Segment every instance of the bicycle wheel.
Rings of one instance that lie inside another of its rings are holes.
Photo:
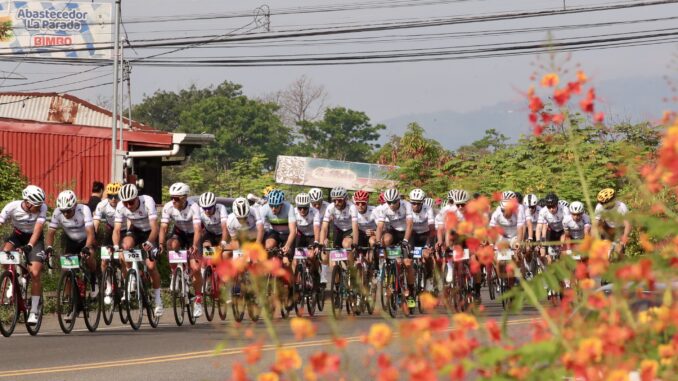
[[[284,319],[288,318],[291,310],[294,308],[293,301],[291,295],[291,291],[292,287],[284,281],[279,279],[274,279],[275,285],[276,283],[277,296],[280,303],[280,307],[281,317]]]
[[[193,304],[196,298],[196,291],[193,282],[193,277],[190,270],[187,274],[184,275],[184,279],[186,280],[186,300],[185,302],[187,315],[190,325],[195,325],[197,318],[193,314],[194,309]]]
[[[316,286],[316,288],[315,297],[318,311],[322,311],[324,310],[325,302],[325,290],[326,288],[320,283],[318,278],[317,288]]]
[[[224,288],[221,284],[217,275],[213,271],[214,284],[216,284],[216,293],[215,291],[216,296],[215,300],[217,304],[217,309],[219,316],[222,321],[226,320],[227,316],[227,305],[226,300],[224,300],[225,293]]]
[[[341,288],[343,283],[343,272],[339,264],[335,264],[332,272],[330,284],[331,284],[331,296],[332,312],[334,317],[340,317],[343,307],[343,297]]]
[[[298,264],[294,276],[293,291],[292,300],[293,306],[297,317],[301,317],[303,315],[305,295],[304,267],[300,264]]]
[[[214,317],[216,306],[215,298],[214,297],[215,291],[213,286],[212,271],[211,266],[207,266],[203,275],[203,283],[202,287],[203,301],[203,307],[206,319],[211,322]]]
[[[399,293],[400,291],[398,283],[399,281],[397,272],[395,267],[398,264],[394,263],[390,264],[386,276],[388,281],[386,285],[387,301],[387,309],[389,314],[392,318],[396,318],[398,310],[400,307],[400,297]]]
[[[389,307],[389,295],[387,291],[389,286],[388,273],[386,268],[387,264],[382,264],[381,273],[379,277],[380,299],[382,311],[388,311]]]
[[[153,328],[157,328],[159,324],[160,317],[155,315],[155,305],[156,307],[154,296],[151,292],[152,288],[152,283],[147,272],[142,275],[142,285],[141,292],[142,294],[147,317],[149,321],[149,325]]]
[[[244,318],[245,310],[247,302],[246,301],[246,291],[243,287],[244,283],[242,280],[245,275],[241,275],[236,277],[233,283],[230,288],[231,298],[231,306],[233,314],[234,320],[237,322],[241,322]]]
[[[171,280],[172,284],[172,302],[174,315],[177,326],[182,326],[184,321],[185,307],[185,300],[183,293],[185,292],[183,288],[185,283],[184,278],[184,274],[181,268],[177,267],[175,269]]]
[[[95,332],[98,327],[101,315],[102,298],[101,297],[103,290],[99,290],[96,296],[91,296],[90,287],[91,282],[89,277],[93,275],[85,275],[84,277],[85,289],[83,305],[83,313],[86,327],[91,332]]]
[[[4,271],[0,277],[0,331],[4,337],[8,337],[12,334],[16,326],[19,315],[18,295],[19,293],[17,285],[13,281],[13,274],[8,271]]]
[[[143,286],[138,282],[142,282],[138,275],[137,271],[133,269],[128,269],[125,290],[125,295],[127,303],[127,313],[131,327],[136,331],[140,328],[143,318],[144,311],[143,304],[143,295],[141,294]]]
[[[102,305],[102,314],[103,320],[106,325],[110,325],[112,323],[116,302],[114,295],[114,284],[116,283],[114,270],[110,264],[106,268],[102,275],[102,281],[100,287],[100,292],[103,292],[104,296],[104,302]],[[110,303],[106,304],[106,295],[109,299]],[[107,290],[109,291],[107,295]]]
[[[374,276],[372,266],[368,265],[363,277],[363,286],[365,289],[365,298],[364,296],[365,307],[369,315],[373,315],[376,302],[378,288],[378,284],[376,279]]]
[[[42,290],[41,291],[36,315],[37,319],[37,324],[31,325],[26,322],[26,326],[27,330],[31,336],[37,335],[40,329],[42,323],[43,315],[44,300]],[[29,314],[32,308],[31,288],[32,284],[32,278],[29,274],[26,278],[26,284],[22,292],[24,293],[25,319],[23,320],[27,321]]]
[[[418,310],[420,314],[424,314],[424,309],[421,300],[420,295],[424,292],[425,288],[425,275],[424,268],[420,262],[416,267],[415,284],[415,288],[417,304]]]
[[[315,316],[316,306],[314,295],[314,291],[316,286],[314,282],[307,266],[305,266],[302,275],[302,281],[304,292],[302,299],[302,303],[306,302],[306,305],[309,316]]]
[[[121,323],[124,325],[128,324],[129,320],[129,317],[127,313],[127,302],[125,298],[126,280],[126,275],[124,275],[120,269],[116,269],[115,274],[116,274],[115,279],[117,282],[114,286],[114,300],[117,305],[117,307]]]
[[[495,269],[493,265],[485,265],[486,274],[486,278],[485,278],[488,289],[490,300],[495,300],[496,296],[497,286],[497,275]]]
[[[59,325],[64,333],[69,334],[72,330],[74,326],[77,313],[78,290],[73,271],[68,271],[63,273],[62,272],[57,290],[57,314]]]

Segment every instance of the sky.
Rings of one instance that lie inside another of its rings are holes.
[[[318,66],[246,67],[185,67],[177,68],[134,66],[132,70],[132,101],[136,103],[157,90],[176,91],[194,84],[200,87],[214,85],[226,80],[241,84],[246,95],[258,98],[282,89],[302,75],[325,87],[329,95],[328,104],[363,111],[374,121],[393,120],[404,116],[446,112],[471,113],[506,102],[520,103],[536,64],[549,64],[549,55],[530,55],[421,62]],[[329,2],[317,0],[272,0],[266,3],[270,10],[270,33],[255,23],[252,14],[261,3],[249,0],[122,0],[124,28],[130,41],[155,38],[175,38],[202,35],[240,35],[244,33],[260,35],[311,28],[337,28],[351,26],[367,26],[401,22],[563,9],[563,0],[344,0]],[[483,44],[514,44],[529,41],[539,42],[551,38],[599,38],[607,34],[677,32],[678,3],[629,9],[448,25],[432,27],[313,37],[290,40],[255,41],[195,47],[160,57],[190,61],[207,57],[262,57],[283,55],[369,53],[386,50],[440,49]],[[615,82],[615,91],[635,93],[632,84],[643,78],[655,81],[663,76],[676,77],[678,44],[674,35],[671,43],[610,49],[598,49],[558,54],[556,60],[564,61],[564,67],[573,69],[578,63],[595,83]],[[0,62],[0,70],[22,74],[29,81],[48,79],[90,68],[86,66]],[[93,101],[110,97],[112,85],[79,91],[73,94]],[[634,1],[593,0],[577,1],[565,0],[566,10],[584,6],[630,4]],[[111,68],[102,68],[74,77],[84,85],[110,80],[105,75]],[[46,91],[62,91],[77,86],[73,77],[45,83]],[[35,85],[19,86],[20,81],[0,81],[1,91],[42,90]],[[177,17],[234,15],[249,14],[242,17],[176,21]],[[143,57],[169,50],[138,49],[135,53],[126,49],[126,57]],[[345,11],[307,12],[321,6],[352,8]],[[659,103],[666,89],[651,88],[642,96],[656,96]],[[534,32],[512,33],[508,30],[532,28]],[[470,128],[466,126],[450,126],[446,128]],[[562,29],[566,25],[579,27]],[[434,137],[437,131],[427,131]]]

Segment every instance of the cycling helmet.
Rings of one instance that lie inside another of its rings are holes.
[[[232,206],[233,212],[236,218],[245,218],[248,216],[250,208],[248,201],[245,198],[241,197],[237,197],[233,202]]]
[[[316,202],[324,200],[323,199],[323,191],[319,188],[311,188],[308,193],[312,202]]]
[[[343,187],[336,187],[331,190],[330,194],[330,198],[333,199],[345,199],[347,196],[347,190]]]
[[[378,202],[380,205],[385,203],[386,201],[384,197],[384,192],[379,193]]]
[[[130,183],[128,184],[123,185],[119,193],[120,199],[124,202],[132,200],[138,197],[138,190],[135,184]]]
[[[44,191],[40,187],[33,185],[28,185],[22,192],[23,200],[27,201],[30,204],[34,206],[41,206],[44,202],[46,197]]]
[[[584,204],[578,201],[573,201],[569,206],[569,210],[571,214],[580,214],[584,212]]]
[[[394,202],[400,200],[400,194],[398,190],[394,188],[388,188],[384,193],[384,200],[387,202]]]
[[[570,203],[567,201],[562,199],[558,201],[558,203],[562,208],[567,209],[569,207]]]
[[[198,202],[200,207],[203,208],[209,208],[213,207],[216,203],[216,197],[214,193],[210,192],[204,192],[200,197]]]
[[[188,185],[184,183],[179,182],[172,184],[169,188],[169,192],[170,196],[186,196],[190,193],[190,189]]]
[[[429,197],[426,197],[424,200],[424,204],[430,207],[432,207],[434,206],[434,202],[433,198]]]
[[[453,197],[454,204],[464,204],[468,202],[470,198],[468,193],[464,190],[457,190]]]
[[[109,183],[106,187],[106,193],[109,195],[116,195],[119,193],[122,186],[122,184],[115,182],[117,183]]]
[[[311,202],[310,197],[308,193],[300,193],[296,195],[295,200],[296,207],[307,207],[309,206]]]
[[[77,197],[73,191],[69,190],[65,190],[60,193],[57,198],[56,204],[57,208],[63,211],[72,209],[76,205],[77,201]]]
[[[605,204],[615,199],[615,190],[611,188],[605,188],[598,193],[597,197],[597,201],[602,204]]]
[[[453,200],[455,196],[454,196],[458,191],[457,189],[453,189],[448,192],[447,195],[448,200]]]
[[[555,193],[549,193],[545,196],[544,200],[545,206],[557,206],[558,204],[559,199]]]
[[[415,202],[423,202],[426,197],[426,193],[421,189],[417,188],[413,190],[412,190],[409,195],[410,201]]]
[[[536,195],[532,194],[528,194],[524,197],[523,201],[524,205],[528,207],[538,206],[538,201],[539,201]]]
[[[518,192],[515,192],[516,196],[517,199],[519,204],[523,202],[523,197],[522,193]]]
[[[271,207],[275,207],[281,205],[285,200],[284,193],[283,191],[278,189],[273,189],[268,195],[268,202]]]
[[[502,194],[502,200],[508,200],[517,198],[517,196],[515,192],[511,191],[504,191]]]
[[[510,205],[512,201],[509,199],[504,199],[500,201],[500,207],[503,212],[509,205]]]
[[[369,198],[369,194],[367,191],[363,190],[359,190],[355,192],[353,196],[353,201],[356,202],[368,202]]]

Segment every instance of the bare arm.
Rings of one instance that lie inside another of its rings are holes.
[[[40,223],[36,222],[33,232],[29,241],[30,246],[35,246],[39,238],[42,233],[44,223]]]
[[[118,222],[116,222],[112,233],[112,242],[114,246],[120,246],[120,235],[121,231],[122,223]]]

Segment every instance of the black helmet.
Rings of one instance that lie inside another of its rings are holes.
[[[523,197],[522,193],[518,192],[515,192],[516,196],[517,199],[519,204],[522,204],[523,202]]]
[[[558,200],[559,202],[558,196],[554,193],[549,193],[545,196],[544,200],[545,204],[547,207],[552,206],[558,206]]]

